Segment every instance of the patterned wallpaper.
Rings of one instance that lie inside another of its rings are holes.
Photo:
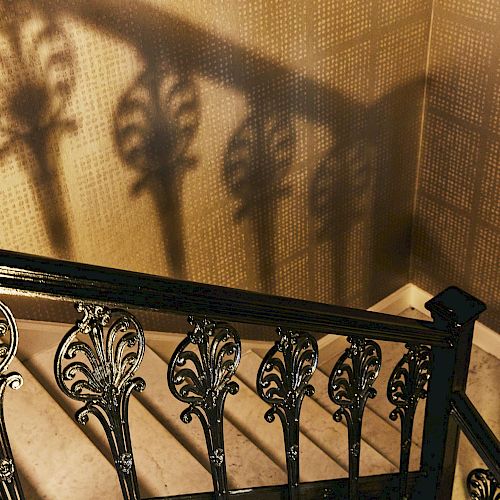
[[[500,331],[500,54],[500,3],[496,0],[436,0],[431,35],[428,84],[417,202],[414,225],[413,263],[411,273],[411,280],[433,294],[452,282],[487,302],[488,309],[481,319],[496,331]]]
[[[0,248],[119,268],[366,308],[408,281],[412,217],[431,9],[430,0],[15,0],[0,0]],[[417,261],[416,275],[423,274]]]

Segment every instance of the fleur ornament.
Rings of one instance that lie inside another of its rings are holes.
[[[238,383],[230,380],[237,370],[241,356],[241,344],[238,332],[228,324],[215,322],[206,318],[200,319],[189,317],[188,321],[193,327],[184,340],[177,347],[170,362],[168,372],[168,385],[173,395],[179,400],[189,405],[181,414],[181,420],[186,423],[191,422],[193,414],[198,417],[204,429],[215,492],[218,497],[224,496],[228,490],[224,448],[223,423],[223,415],[225,399],[228,394],[236,394],[239,389]]]
[[[309,382],[317,366],[318,360],[318,346],[315,338],[310,333],[278,328],[277,332],[280,337],[266,355],[261,363],[257,376],[257,391],[260,397],[272,407],[263,416],[269,422],[274,422],[276,414],[280,418],[283,428],[286,456],[288,476],[289,496],[295,498],[299,477],[299,421],[302,402],[305,396],[313,396],[314,388]]]
[[[361,432],[363,413],[368,398],[374,398],[377,393],[373,385],[380,371],[382,355],[380,347],[376,342],[356,337],[347,337],[351,346],[347,348],[337,361],[331,373],[329,380],[329,398],[340,407],[333,415],[335,421],[340,422],[344,416],[346,420],[348,429],[349,453],[349,498],[353,500],[358,498],[358,483],[359,473]]]
[[[75,417],[82,425],[86,424],[90,414],[94,415],[104,428],[114,459],[122,491],[126,499],[140,499],[131,445],[128,421],[128,403],[132,391],[142,391],[145,387],[144,379],[133,377],[143,358],[145,349],[145,340],[142,326],[132,314],[120,309],[110,309],[104,306],[93,304],[77,303],[76,310],[84,315],[63,339],[56,353],[55,364],[56,379],[60,388],[69,398],[86,403],[76,412]]]

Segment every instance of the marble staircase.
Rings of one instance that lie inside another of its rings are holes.
[[[24,386],[18,391],[7,391],[4,403],[6,418],[14,454],[28,499],[75,500],[94,498],[120,500],[121,494],[104,433],[96,420],[91,417],[87,426],[80,426],[72,417],[80,405],[62,394],[56,384],[53,373],[55,345],[20,361],[16,359],[10,367],[24,376]],[[148,348],[138,374],[146,380],[146,390],[131,397],[129,418],[141,494],[143,498],[209,491],[212,485],[203,432],[200,423],[195,419],[189,424],[182,423],[179,416],[185,405],[176,400],[169,392],[166,381],[167,363],[175,345],[166,340],[161,348]],[[262,416],[269,407],[256,395],[255,382],[257,370],[262,360],[261,355],[243,342],[243,354],[236,380],[240,387],[238,394],[227,398],[224,424],[229,485],[231,489],[286,483],[286,467],[281,425],[278,419],[269,425]],[[327,389],[328,377],[336,360],[348,344],[340,338],[326,360],[320,357],[319,366],[311,382],[316,388],[315,396],[305,399],[301,415],[301,482],[348,476],[347,429],[345,423],[333,422],[332,415],[336,408],[328,398]],[[393,422],[387,417],[392,408],[385,396],[387,381],[404,348],[401,344],[381,342],[383,360],[381,373],[375,384],[379,395],[367,405],[363,425],[363,440],[361,448],[361,475],[397,472],[399,460],[399,422]],[[418,411],[411,462],[412,468],[417,469],[420,457],[421,431],[425,406],[423,402]],[[463,498],[459,491],[454,498]]]

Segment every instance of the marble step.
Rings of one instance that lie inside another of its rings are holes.
[[[93,498],[120,499],[121,495],[114,468],[86,437],[78,424],[71,419],[23,364],[15,358],[10,366],[10,371],[17,371],[23,376],[24,384],[19,390],[14,391],[7,388],[4,400],[5,419],[14,456],[27,498],[34,500],[44,499],[51,500],[86,500]]]
[[[209,491],[213,489],[211,476],[206,470],[189,452],[134,396],[130,398],[129,413],[130,428],[134,454],[141,495],[150,497]],[[72,400],[65,396],[58,388],[53,375],[53,368],[54,350],[49,350],[35,355],[24,363],[43,384],[53,397],[69,415],[73,416],[76,410],[81,407],[81,403]],[[108,446],[104,432],[97,420],[91,417],[87,425],[83,428],[87,435],[97,448],[107,450]],[[112,482],[118,482],[114,477]]]
[[[173,397],[167,386],[167,363],[156,354],[152,349],[146,348],[144,360],[138,372],[147,382],[147,389],[136,396],[146,408],[201,462],[208,471],[210,467],[202,426],[196,417],[187,425],[180,420],[180,414],[188,406]],[[224,423],[224,431],[228,480],[230,489],[253,487],[276,484],[284,484],[287,480],[286,473],[231,423],[226,419]],[[241,394],[227,396],[226,405],[231,400],[239,401]]]
[[[315,399],[306,397],[303,403],[300,416],[301,432],[312,442],[345,470],[348,471],[348,439],[346,426],[332,420],[332,413],[327,412]],[[364,442],[361,458],[360,471],[362,475],[369,475],[396,472],[396,467],[368,444]],[[262,358],[253,352],[247,352],[243,358],[238,375],[245,383],[255,390],[256,377]],[[322,385],[316,386],[316,379],[325,376],[321,373],[313,376],[312,383],[316,388],[316,393],[324,389]]]
[[[227,398],[225,416],[233,424],[250,440],[258,446],[267,455],[284,470],[286,470],[286,460],[283,441],[283,432],[278,416],[272,424],[265,421],[264,416],[269,407],[255,392],[255,382],[251,382],[245,375],[247,364],[251,365],[251,357],[249,358],[248,353],[243,356],[235,379],[240,386],[240,390],[236,397]],[[305,435],[301,432],[300,441],[300,481],[310,481],[330,479],[347,476],[347,471]],[[256,372],[251,376],[255,378]]]
[[[377,390],[377,395],[374,400],[369,400],[365,408],[362,430],[362,439],[381,455],[391,462],[394,466],[399,467],[400,453],[400,432],[399,421],[395,422],[389,419],[390,411],[394,408],[386,398],[387,381],[393,368],[401,356],[400,350],[405,345],[398,343],[380,342],[382,349],[382,369],[374,385]],[[312,382],[316,389],[313,399],[331,414],[339,408],[331,401],[328,395],[328,382],[330,374],[338,358],[349,344],[345,342],[339,344],[339,352],[319,367],[314,376]],[[417,470],[419,466],[421,449],[420,445],[421,439],[421,427],[417,426],[423,421],[422,417],[425,405],[420,403],[418,411],[418,420],[415,425],[414,439],[410,456],[410,470]],[[363,447],[361,458],[362,464],[365,451]],[[341,424],[346,425],[344,419]]]

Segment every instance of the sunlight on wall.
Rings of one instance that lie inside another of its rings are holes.
[[[0,169],[1,177],[0,248],[353,306],[368,306],[408,281],[411,223],[431,0],[389,2],[312,0],[182,0],[41,0],[30,2],[0,0],[0,55]]]

